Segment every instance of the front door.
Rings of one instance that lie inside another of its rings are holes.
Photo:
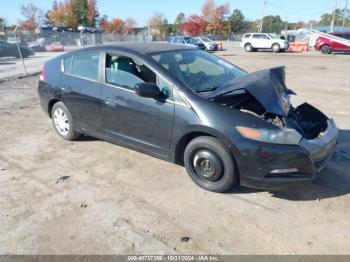
[[[115,54],[106,54],[105,79],[101,92],[103,100],[105,101],[103,113],[103,124],[106,137],[136,148],[155,154],[161,157],[168,157],[172,133],[174,113],[174,103],[172,99],[172,90],[169,84],[145,65],[140,63],[136,63],[132,58]],[[140,97],[133,91],[136,84],[142,82],[149,82],[156,83],[167,97],[169,99],[156,99]]]

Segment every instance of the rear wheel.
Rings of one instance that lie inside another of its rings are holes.
[[[246,52],[252,52],[253,50],[253,48],[251,44],[249,43],[247,43],[247,45],[246,43],[244,47]]]
[[[70,141],[75,140],[81,136],[82,135],[78,132],[74,130],[74,121],[68,109],[65,105],[65,104],[61,102],[58,102],[53,106],[51,114],[54,127],[56,131],[63,139],[68,140]]]
[[[237,181],[238,173],[237,175],[235,163],[230,152],[222,142],[215,138],[207,136],[194,138],[187,146],[184,155],[184,162],[188,173],[192,180],[199,186],[207,190],[215,192],[224,192],[232,188]]]
[[[331,54],[332,50],[330,46],[326,45],[324,45],[320,50],[322,54]]]

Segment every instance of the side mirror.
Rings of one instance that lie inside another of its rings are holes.
[[[149,98],[156,98],[160,97],[161,93],[158,86],[156,84],[152,83],[140,83],[135,85],[135,91],[139,96]]]

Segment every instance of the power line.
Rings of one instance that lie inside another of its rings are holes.
[[[287,12],[287,9],[289,8],[278,5],[275,4],[275,3],[271,3],[269,0],[268,5],[272,7],[278,11],[282,11],[284,13],[292,15],[304,16],[315,15],[327,13],[330,10],[322,10],[311,12],[303,13],[290,11],[289,9]]]

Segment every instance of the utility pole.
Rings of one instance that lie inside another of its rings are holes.
[[[335,7],[333,12],[333,16],[332,18],[330,32],[333,32],[334,25],[336,12],[338,5],[338,0],[334,0],[335,2]]]
[[[347,18],[348,12],[348,0],[346,0],[345,3],[345,7],[343,13],[343,18],[342,31],[344,32],[345,23]]]
[[[16,40],[17,49],[22,63],[22,65],[26,76],[28,74],[27,71],[24,61],[21,50],[19,44],[18,38],[17,35],[17,31],[19,28],[18,24],[14,30],[13,30]]]
[[[287,40],[288,34],[287,30],[288,32],[288,17],[286,17],[285,24],[285,40]]]
[[[265,14],[265,9],[268,2],[269,1],[264,0],[263,2],[262,17],[259,29],[259,32],[262,32],[263,30],[263,22]]]

